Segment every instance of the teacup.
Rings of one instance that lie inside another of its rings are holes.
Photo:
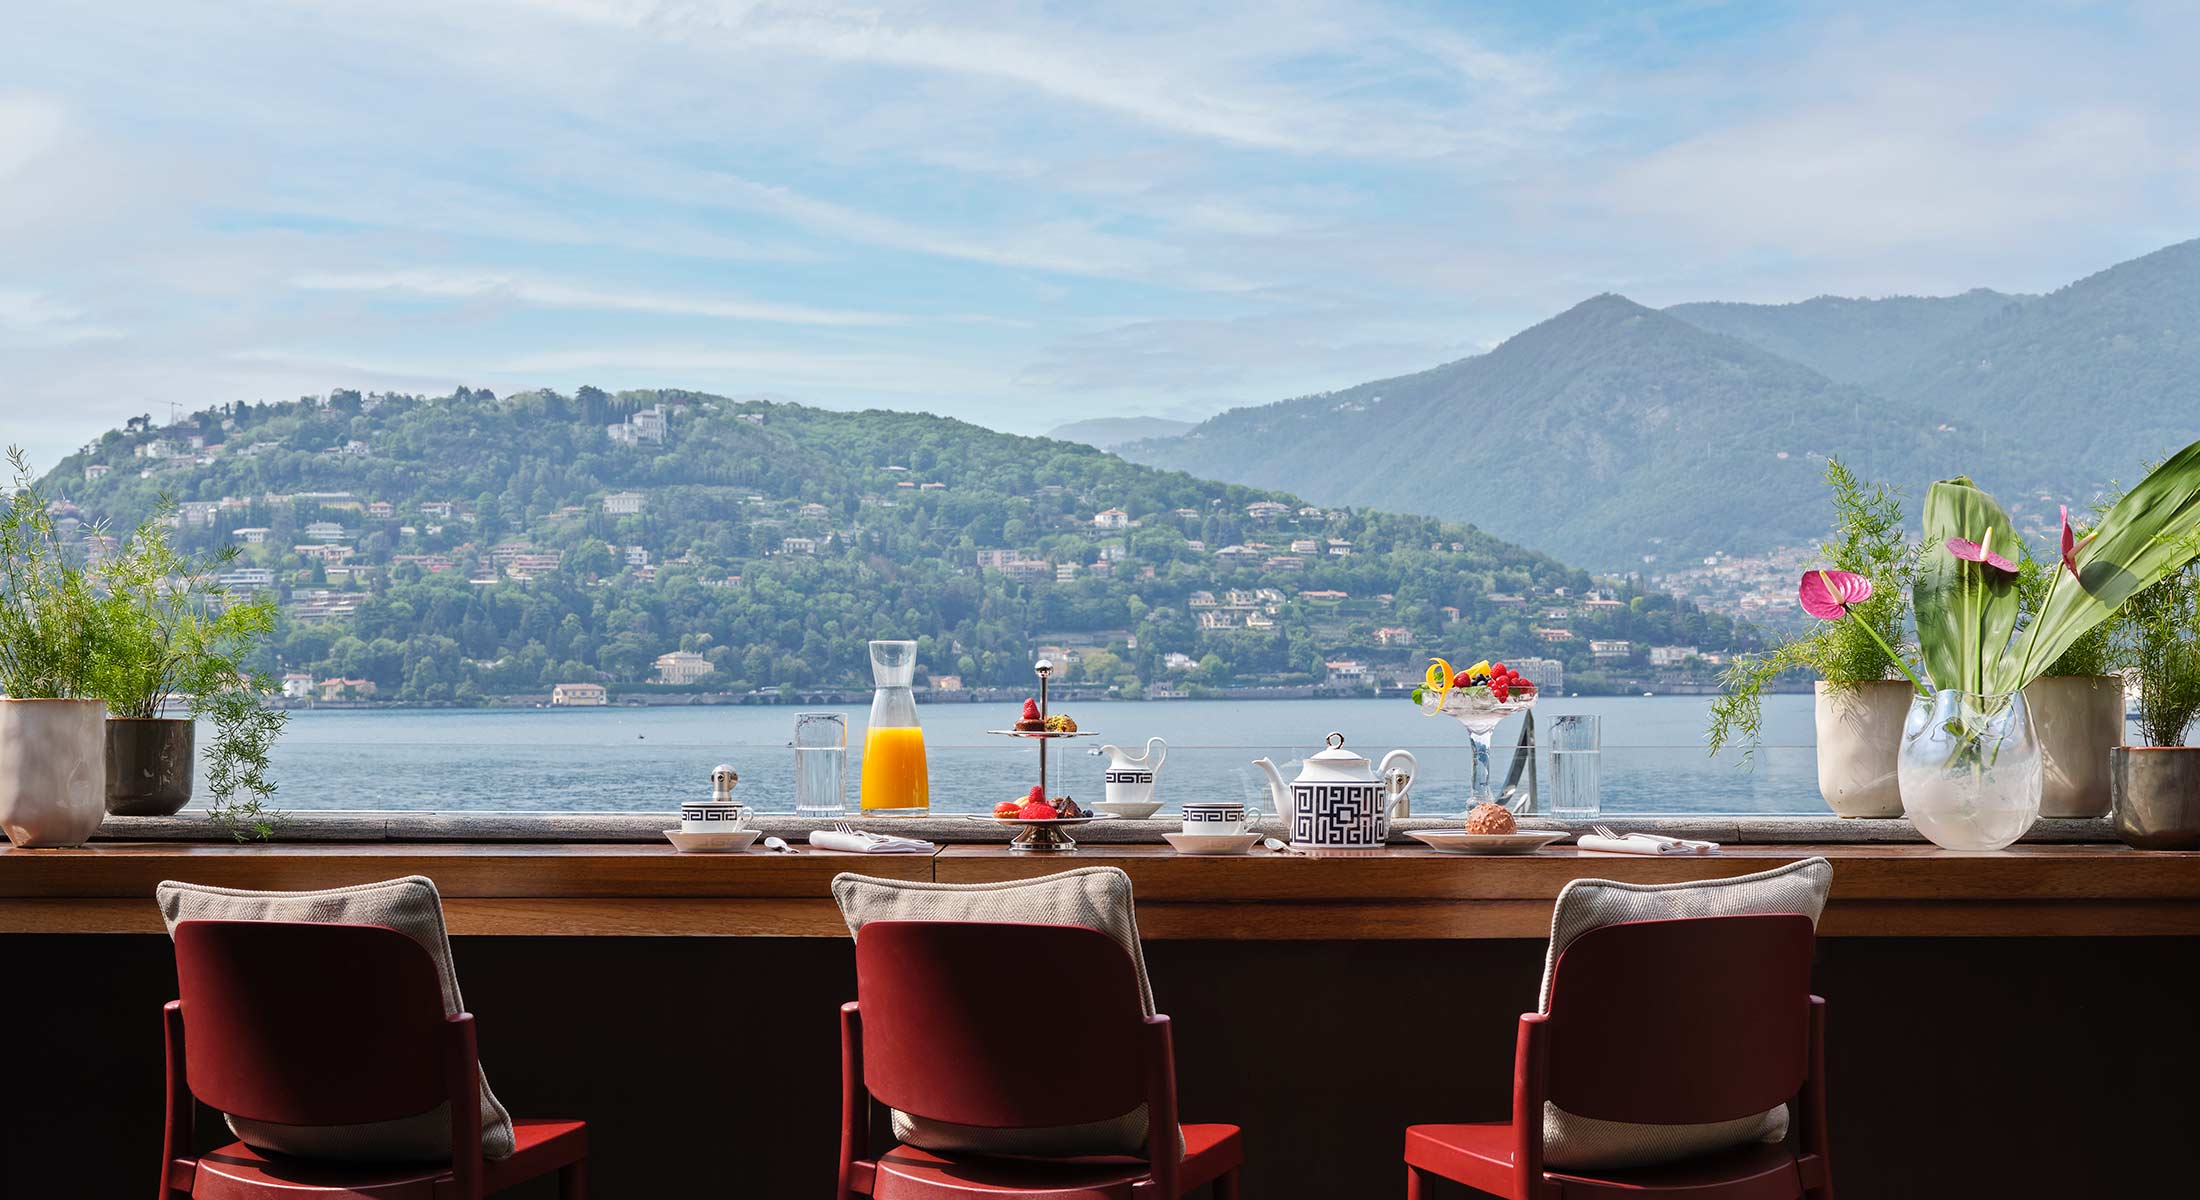
[[[680,828],[683,833],[697,834],[738,832],[746,829],[750,813],[746,806],[737,801],[684,801],[680,808]]]
[[[1183,832],[1189,834],[1212,835],[1241,835],[1249,831],[1248,807],[1243,802],[1225,801],[1187,802],[1183,805]]]

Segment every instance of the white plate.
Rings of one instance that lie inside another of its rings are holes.
[[[745,830],[717,833],[686,833],[676,829],[663,831],[665,835],[682,853],[737,853],[745,851],[761,837],[761,830]]]
[[[1180,832],[1165,832],[1163,836],[1179,854],[1202,856],[1244,854],[1263,840],[1260,833],[1233,834],[1188,834]]]
[[[1457,830],[1407,830],[1408,835],[1440,851],[1469,854],[1526,854],[1571,836],[1566,831],[1522,831],[1510,834],[1480,834]]]
[[[1093,806],[1097,811],[1114,815],[1124,819],[1141,820],[1152,817],[1161,808],[1161,802],[1156,801],[1118,802],[1110,802],[1102,801]]]

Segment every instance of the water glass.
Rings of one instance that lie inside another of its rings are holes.
[[[1551,815],[1560,820],[1593,820],[1600,812],[1599,781],[1601,749],[1599,716],[1583,714],[1570,714],[1549,717],[1547,740],[1551,758],[1553,791]]]
[[[846,813],[847,760],[847,724],[845,715],[835,712],[811,712],[797,714],[793,744],[796,762],[795,810],[798,815],[840,816]]]

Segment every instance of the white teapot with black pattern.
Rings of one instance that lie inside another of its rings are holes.
[[[1333,731],[1326,740],[1328,747],[1304,760],[1298,776],[1287,785],[1275,765],[1267,759],[1254,760],[1268,778],[1271,796],[1294,844],[1313,849],[1370,849],[1382,846],[1387,838],[1389,814],[1405,795],[1417,770],[1417,762],[1409,750],[1392,750],[1372,769],[1368,759],[1344,748],[1344,735]]]

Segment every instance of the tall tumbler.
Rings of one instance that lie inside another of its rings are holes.
[[[847,723],[844,715],[836,712],[809,712],[797,714],[793,745],[796,760],[795,809],[797,815],[840,816],[846,813],[847,762]]]
[[[1553,782],[1551,816],[1561,820],[1592,820],[1600,813],[1600,719],[1597,715],[1569,714],[1548,717],[1547,745],[1550,751]]]

